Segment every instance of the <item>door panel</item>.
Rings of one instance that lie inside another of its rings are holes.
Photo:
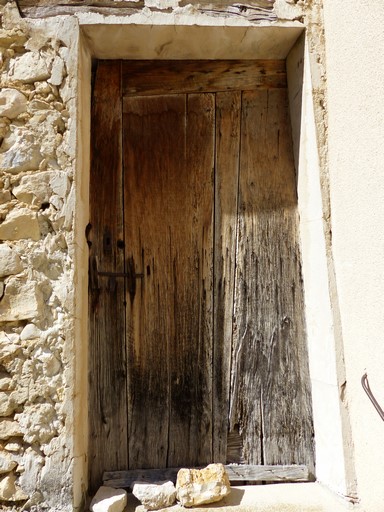
[[[91,192],[90,366],[91,484],[100,483],[102,470],[202,465],[214,461],[259,464],[307,464],[313,472],[313,432],[299,241],[296,187],[285,81],[282,62],[239,61],[214,63],[202,61],[186,63],[164,62],[154,64],[133,62],[99,62],[94,93]],[[182,74],[184,86],[178,91],[175,85]],[[119,275],[99,274],[100,268]]]

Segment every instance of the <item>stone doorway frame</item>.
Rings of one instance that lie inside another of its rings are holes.
[[[287,58],[288,87],[296,169],[303,272],[315,435],[317,480],[339,494],[347,495],[353,477],[347,451],[349,440],[349,427],[347,419],[342,416],[339,398],[339,382],[343,382],[342,356],[336,347],[329,284],[329,275],[326,243],[324,235],[322,198],[317,140],[313,103],[311,76],[307,38],[303,26],[297,23],[276,23],[272,26],[251,26],[247,23],[218,18],[210,18],[210,24],[204,16],[193,20],[173,15],[162,15],[158,25],[143,15],[138,19],[119,17],[101,18],[90,14],[79,17],[80,31],[78,54],[77,153],[75,226],[77,291],[75,341],[74,424],[73,428],[74,456],[73,489],[75,508],[81,506],[87,487],[87,430],[86,425],[88,407],[87,394],[88,306],[88,252],[84,233],[88,223],[89,201],[91,75],[92,59],[149,59],[250,58],[254,59]]]

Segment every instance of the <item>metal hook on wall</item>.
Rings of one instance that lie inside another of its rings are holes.
[[[374,396],[370,388],[367,373],[365,372],[362,377],[361,379],[361,383],[364,390],[372,403],[383,421],[384,421],[384,412]]]

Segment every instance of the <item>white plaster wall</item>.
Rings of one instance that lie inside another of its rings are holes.
[[[324,0],[324,18],[326,39],[330,192],[331,204],[332,248],[336,276],[346,369],[345,397],[349,407],[354,444],[355,462],[358,490],[362,508],[368,512],[380,512],[384,510],[383,463],[384,459],[384,424],[362,390],[360,379],[366,369],[373,392],[384,407],[384,346],[383,342],[384,320],[384,101],[384,61],[382,54],[384,47],[384,2],[380,0]]]

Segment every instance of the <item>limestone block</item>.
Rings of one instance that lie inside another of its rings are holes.
[[[8,280],[4,295],[0,302],[0,321],[5,322],[11,321],[28,320],[37,317],[41,314],[43,303],[43,297],[41,292],[35,282],[26,282],[16,277],[12,277]]]
[[[90,510],[93,512],[123,512],[124,509],[127,503],[127,492],[122,489],[116,489],[109,487],[101,486],[92,500],[90,506]]]
[[[12,275],[20,273],[23,269],[21,261],[16,251],[10,247],[4,244],[0,244],[0,277]]]
[[[25,239],[40,240],[40,229],[38,221],[37,213],[25,208],[16,208],[9,213],[0,225],[0,240],[16,240]]]
[[[6,440],[12,437],[17,437],[22,436],[22,430],[20,424],[16,421],[9,419],[2,419],[0,422],[0,440]]]
[[[28,496],[16,485],[16,479],[15,475],[9,475],[2,478],[0,482],[0,501],[9,501],[11,502],[28,500]]]
[[[6,391],[10,389],[11,387],[12,379],[8,373],[6,372],[0,372],[0,391]]]
[[[3,204],[7,203],[7,202],[11,201],[11,194],[9,190],[0,190],[0,205]]]
[[[143,482],[134,482],[132,492],[135,497],[138,498],[143,505],[148,510],[159,510],[159,509],[171,506],[176,502],[176,489],[172,481],[168,481],[166,482],[153,483]]]
[[[25,176],[20,180],[20,184],[11,191],[18,200],[26,203],[35,205],[40,207],[42,203],[46,203],[51,202],[51,198],[52,194],[57,194],[60,198],[64,198],[68,193],[70,184],[66,173],[62,171],[49,171]]]
[[[42,203],[46,203],[49,202],[50,194],[50,188],[46,178],[44,175],[46,173],[37,173],[39,174],[24,176],[21,180],[19,186],[13,188],[12,192],[15,197],[20,201],[28,204],[32,204],[40,207]]]
[[[17,174],[21,172],[32,170],[37,170],[43,158],[40,151],[40,147],[35,140],[33,134],[28,130],[19,128],[10,134],[9,138],[4,141],[6,151],[0,153],[0,172],[5,172],[13,174]]]
[[[15,59],[12,79],[20,81],[24,83],[33,83],[38,81],[45,80],[50,77],[50,75],[46,61],[40,55],[36,50],[31,52],[28,52],[21,56]]]
[[[13,119],[23,112],[25,112],[27,108],[27,98],[19,91],[15,89],[9,88],[5,88],[0,91],[0,117],[6,117],[10,119]]]
[[[51,78],[47,80],[50,84],[58,86],[61,85],[62,82],[65,75],[65,66],[64,62],[61,57],[57,56],[56,56],[53,61],[51,73]]]
[[[0,392],[0,417],[4,417],[9,416],[15,411],[16,405],[11,399],[10,394],[9,392]]]
[[[17,465],[17,461],[15,461],[13,456],[10,453],[2,451],[0,453],[0,474],[4,474],[9,472],[13,470]]]
[[[223,464],[210,464],[205,468],[200,470],[194,469],[180,469],[177,476],[176,488],[178,501],[185,507],[193,507],[198,505],[211,503],[219,501],[230,493],[230,483]]]
[[[28,323],[23,329],[20,335],[20,339],[23,341],[39,338],[41,334],[40,328],[39,330],[36,325],[32,323]]]

